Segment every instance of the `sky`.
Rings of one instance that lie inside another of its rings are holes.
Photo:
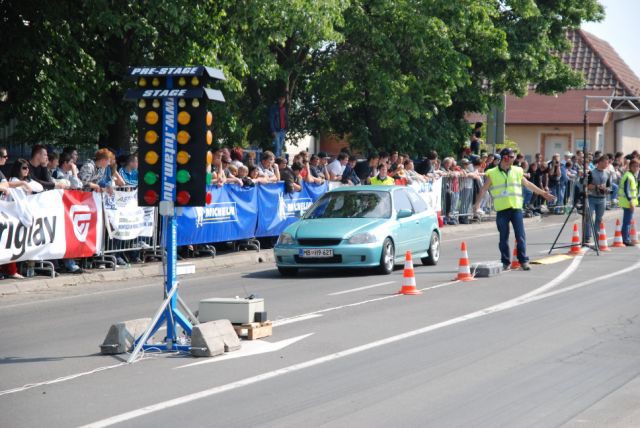
[[[606,41],[615,49],[618,54],[635,73],[640,78],[640,51],[638,50],[637,31],[638,22],[640,21],[640,0],[598,0],[605,8],[606,15],[604,20],[598,23],[586,23],[581,27],[585,30]]]

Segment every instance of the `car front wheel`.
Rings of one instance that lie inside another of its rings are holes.
[[[378,269],[382,274],[390,274],[393,272],[395,255],[395,250],[393,242],[390,238],[386,238],[383,243],[381,256],[380,265]]]
[[[421,258],[422,263],[425,265],[436,265],[438,262],[440,254],[440,241],[438,233],[434,230],[432,233],[427,257]]]

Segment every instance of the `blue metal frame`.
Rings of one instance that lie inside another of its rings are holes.
[[[162,156],[161,195],[160,200],[174,202],[176,198],[176,161],[177,143],[176,139],[177,127],[176,123],[177,117],[177,98],[163,98]],[[157,349],[163,351],[189,351],[190,345],[177,344],[178,334],[177,326],[181,326],[186,335],[190,337],[192,333],[192,324],[177,307],[178,297],[177,289],[165,310],[151,330],[149,337],[153,336],[162,325],[166,324],[167,331],[164,343],[156,344],[143,344],[142,349]],[[170,293],[173,287],[177,287],[177,230],[176,211],[174,206],[172,215],[162,215],[163,235],[166,253],[166,265],[165,286],[166,296]],[[172,89],[172,77],[167,77],[167,88]],[[136,341],[137,342],[143,337],[139,337]]]

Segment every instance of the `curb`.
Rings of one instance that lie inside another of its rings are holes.
[[[68,274],[56,278],[44,277],[26,280],[3,280],[0,284],[0,296],[18,294],[79,286],[86,284],[129,280],[147,277],[158,277],[162,275],[162,263],[157,263],[133,265],[115,270],[105,270],[93,269],[85,274],[79,275]],[[274,262],[275,260],[272,250],[263,250],[258,252],[254,251],[246,251],[220,255],[213,258],[199,258],[178,262],[179,265],[186,264],[195,265],[197,273],[218,271],[237,266],[257,265],[257,264]]]

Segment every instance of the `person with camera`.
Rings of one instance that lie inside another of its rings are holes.
[[[562,214],[562,209],[556,205],[562,205],[564,198],[564,189],[561,181],[562,175],[559,152],[553,155],[551,160],[548,164],[548,184],[550,191],[557,199],[556,204],[549,204],[550,212],[552,211],[556,214]]]
[[[611,184],[612,180],[611,173],[608,168],[609,158],[605,155],[601,155],[597,160],[595,167],[589,172],[587,178],[587,192],[589,208],[589,221],[593,221],[594,228],[597,230],[602,220],[606,207],[606,197],[611,191]],[[591,237],[591,228],[590,225],[586,228],[585,239],[585,243],[590,243]]]

